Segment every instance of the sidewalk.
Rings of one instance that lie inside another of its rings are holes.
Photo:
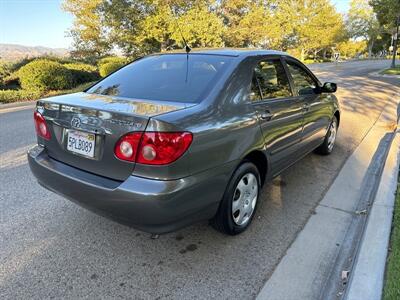
[[[398,128],[391,146],[385,165],[379,184],[379,188],[376,195],[372,208],[370,211],[366,227],[353,269],[353,274],[350,278],[349,286],[346,295],[346,300],[369,299],[381,299],[383,287],[386,261],[388,250],[395,199],[395,195],[397,187],[397,179],[399,170],[400,150],[400,124],[398,124]]]
[[[259,293],[257,299],[325,299],[342,298],[346,291],[346,285],[351,278],[353,264],[369,213],[377,191],[387,154],[393,139],[395,126],[397,122],[397,106],[385,108],[379,119],[345,164],[339,174],[305,226],[279,263],[274,272]]]

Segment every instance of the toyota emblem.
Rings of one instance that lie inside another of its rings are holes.
[[[73,117],[71,121],[71,125],[72,127],[79,128],[81,126],[81,122],[80,118],[76,117]]]

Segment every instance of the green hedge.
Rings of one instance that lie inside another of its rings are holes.
[[[100,67],[102,65],[109,63],[113,63],[126,64],[128,62],[126,58],[122,57],[112,56],[108,56],[110,57],[105,57],[101,59],[97,62],[98,67]]]
[[[0,60],[0,85],[4,83],[4,78],[5,78],[11,74],[11,68],[9,63],[5,62]]]
[[[100,65],[99,70],[99,72],[102,77],[106,77],[106,76],[120,68],[125,65],[124,63],[114,62],[111,62],[107,63]]]
[[[77,86],[71,89],[65,90],[54,90],[46,92],[21,90],[0,90],[0,103],[8,103],[21,101],[32,100],[37,100],[41,98],[66,94],[81,92],[89,87],[96,82],[88,82]]]
[[[80,84],[88,82],[95,81],[99,79],[99,74],[96,67],[88,64],[80,63],[70,63],[62,65],[73,73],[72,74],[72,75],[74,79],[74,83],[76,84]]]
[[[20,82],[22,88],[28,90],[43,91],[52,90],[67,89],[73,87],[74,83],[73,73],[61,64],[57,62],[44,59],[40,59],[31,62],[20,68],[17,73],[19,78]]]
[[[36,91],[18,90],[0,90],[0,103],[8,103],[22,101],[31,100],[35,100],[40,98],[42,94],[40,91]]]
[[[104,77],[125,65],[128,62],[126,58],[120,57],[112,56],[110,57],[106,57],[99,60],[98,63],[99,70],[100,76]]]

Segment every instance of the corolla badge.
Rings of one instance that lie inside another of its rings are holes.
[[[79,128],[81,125],[81,119],[77,117],[73,117],[71,121],[71,126],[77,128]]]

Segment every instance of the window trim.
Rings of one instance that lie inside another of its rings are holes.
[[[260,62],[265,61],[278,60],[281,65],[283,68],[288,81],[289,87],[291,94],[291,95],[286,97],[268,98],[263,98],[261,87],[258,80],[257,81],[258,91],[259,89],[260,100],[254,101],[253,101],[249,99],[250,103],[255,104],[265,103],[273,101],[277,101],[286,100],[295,97],[294,88],[293,83],[292,85],[291,77],[287,76],[289,75],[283,60],[282,61],[283,56],[281,55],[265,55],[267,56],[263,56],[256,60],[252,67],[252,73],[251,82],[252,82],[254,75],[254,70],[255,68]],[[251,87],[250,85],[250,89],[251,91]]]
[[[258,92],[259,100],[251,100],[250,98],[250,102],[253,103],[257,103],[263,101],[262,94],[260,86],[259,81],[254,75],[254,67],[253,69],[252,77],[251,79],[250,92],[252,92],[251,86],[253,85],[253,80],[254,78],[256,82],[255,82]]]

